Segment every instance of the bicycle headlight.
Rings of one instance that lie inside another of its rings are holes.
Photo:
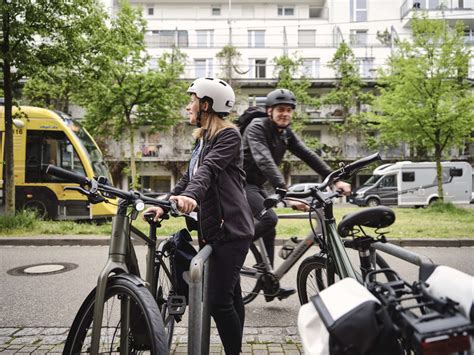
[[[140,212],[141,210],[142,212],[145,208],[145,205],[143,201],[141,200],[137,200],[135,203],[135,209]]]

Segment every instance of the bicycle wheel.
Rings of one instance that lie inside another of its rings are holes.
[[[307,303],[310,298],[320,292],[334,282],[338,281],[340,279],[335,270],[328,273],[327,266],[327,257],[315,255],[307,258],[302,262],[298,270],[297,277],[297,287],[299,299],[301,304]],[[333,279],[333,281],[329,280]]]
[[[163,320],[166,333],[166,336],[168,347],[171,347],[173,337],[175,322],[175,316],[169,314],[169,307],[168,300],[170,295],[174,295],[175,293],[172,280],[170,278],[174,278],[174,271],[172,270],[169,256],[162,256],[159,260],[161,261],[156,263],[155,268],[155,273],[157,280],[156,303],[157,303]]]
[[[298,270],[297,277],[297,286],[300,303],[303,304],[307,303],[310,298],[320,292],[331,284],[341,279],[335,270],[328,273],[327,268],[327,257],[315,255],[307,258],[302,262]],[[376,265],[380,268],[389,268],[388,264],[383,257],[376,253]],[[387,281],[391,281],[395,280],[394,275],[388,273]]]
[[[254,300],[258,296],[260,289],[259,280],[258,276],[261,272],[256,269],[256,266],[263,263],[263,259],[260,253],[254,244],[251,244],[250,251],[247,255],[246,259],[240,273],[241,284],[243,303],[247,304]]]
[[[148,289],[141,282],[136,276],[126,274],[111,277],[108,281],[104,301],[104,312],[101,327],[99,349],[99,354],[119,354],[124,352],[120,347],[120,341],[126,336],[129,341],[129,353],[134,354],[144,351],[148,351],[152,354],[168,354],[168,348],[162,320],[156,303]],[[96,289],[94,289],[84,301],[71,326],[65,345],[63,354],[73,354],[90,353],[91,338]],[[121,323],[122,315],[125,308],[130,309],[130,326],[124,335]]]

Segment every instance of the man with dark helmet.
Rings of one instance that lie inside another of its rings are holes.
[[[244,163],[247,184],[246,188],[247,198],[253,213],[257,220],[255,226],[255,238],[262,237],[270,260],[273,266],[277,219],[277,216],[273,210],[269,210],[262,218],[258,216],[264,207],[263,202],[267,195],[263,187],[267,181],[275,188],[287,189],[284,177],[278,167],[287,149],[299,158],[324,178],[331,172],[330,168],[321,158],[305,145],[297,135],[291,130],[290,126],[296,103],[296,98],[290,90],[284,89],[275,89],[266,96],[266,109],[267,117],[254,118],[246,128],[243,135]],[[279,294],[265,297],[267,301],[271,301],[274,297],[285,298],[295,293],[295,289],[281,288]],[[335,188],[340,189],[346,195],[350,194],[351,189],[349,184],[340,181],[335,184]],[[303,211],[307,210],[307,205],[293,201],[288,203],[294,208]]]

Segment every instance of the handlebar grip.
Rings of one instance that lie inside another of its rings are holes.
[[[378,152],[366,157],[358,160],[345,166],[344,170],[346,174],[350,174],[355,171],[360,169],[376,161],[381,160],[381,156],[380,156],[379,152]]]
[[[67,170],[58,167],[53,165],[48,165],[46,169],[46,173],[55,176],[64,180],[68,182],[75,183],[76,183],[82,186],[89,184],[89,180],[86,176]]]

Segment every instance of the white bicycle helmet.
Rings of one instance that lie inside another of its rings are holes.
[[[203,77],[195,80],[188,88],[187,93],[196,95],[200,99],[205,99],[206,97],[212,99],[211,109],[218,114],[222,116],[225,116],[229,114],[235,102],[235,93],[229,84],[222,80],[217,78],[207,78]]]

